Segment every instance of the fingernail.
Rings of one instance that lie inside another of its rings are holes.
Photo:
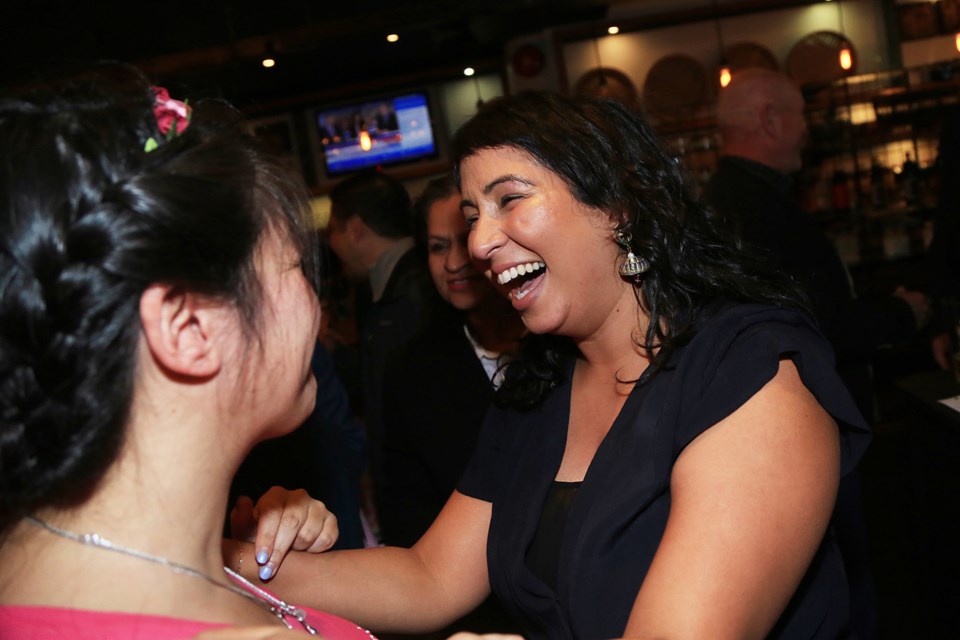
[[[261,565],[265,564],[268,560],[269,556],[268,551],[264,548],[261,549],[256,552],[256,559],[257,563]]]
[[[268,565],[263,565],[259,570],[259,575],[260,579],[265,581],[269,579],[273,573],[273,569]]]

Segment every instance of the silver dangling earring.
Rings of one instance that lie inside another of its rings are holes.
[[[627,251],[626,257],[619,268],[620,275],[626,278],[634,278],[646,272],[650,269],[650,263],[644,258],[636,256],[632,251],[630,244],[632,237],[628,232],[619,229],[616,233],[616,242]]]

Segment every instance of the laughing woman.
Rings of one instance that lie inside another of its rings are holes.
[[[471,608],[492,590],[524,626],[527,638],[843,638],[847,627],[847,590],[841,561],[830,532],[830,516],[840,476],[855,465],[869,438],[863,422],[833,371],[832,354],[789,285],[750,267],[687,188],[679,167],[642,119],[617,103],[530,92],[490,103],[458,133],[454,145],[471,254],[505,286],[531,335],[518,358],[508,366],[497,407],[488,414],[472,463],[433,525],[411,550],[386,548],[294,559],[274,586],[281,592],[332,610],[376,629],[416,630],[438,626]]]

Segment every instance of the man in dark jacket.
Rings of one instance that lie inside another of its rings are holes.
[[[916,334],[918,319],[926,314],[926,299],[922,294],[898,289],[897,294],[871,299],[856,298],[849,273],[832,243],[810,214],[803,212],[794,197],[790,175],[800,170],[807,130],[804,114],[805,101],[799,89],[783,74],[763,69],[739,71],[718,99],[717,120],[723,142],[718,167],[706,188],[706,198],[734,231],[741,247],[767,260],[770,266],[794,277],[809,297],[815,318],[837,355],[837,370],[866,418],[872,420],[874,403],[870,359],[877,347],[905,343]],[[851,586],[851,618],[859,639],[876,638],[876,605],[868,557],[859,475],[855,472],[842,479],[833,521]]]
[[[916,334],[918,320],[927,314],[926,298],[920,293],[899,289],[891,295],[862,299],[856,297],[849,274],[836,249],[812,216],[802,211],[793,194],[791,175],[801,169],[801,153],[806,137],[803,94],[785,75],[767,70],[753,69],[739,72],[721,94],[717,109],[717,121],[723,141],[718,169],[707,186],[706,198],[735,231],[744,248],[768,258],[772,265],[795,278],[809,296],[817,322],[836,352],[838,370],[868,421],[873,417],[873,392],[868,364],[877,347],[908,343]]]
[[[336,185],[331,192],[331,216],[327,233],[328,243],[341,262],[345,275],[358,285],[356,300],[362,394],[362,416],[367,432],[370,468],[376,497],[382,489],[382,442],[383,438],[382,395],[383,379],[387,355],[407,342],[427,325],[441,304],[423,259],[414,250],[410,196],[401,182],[379,171],[367,171],[348,178]]]

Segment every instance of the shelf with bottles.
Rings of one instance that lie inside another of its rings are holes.
[[[847,265],[864,267],[894,260],[906,259],[924,254],[932,237],[933,217],[940,176],[934,163],[935,151],[921,147],[929,166],[923,168],[915,159],[916,145],[912,142],[904,142],[862,151],[855,165],[853,155],[832,157],[801,173],[800,184],[802,205],[817,219],[836,246]]]
[[[911,76],[907,70],[895,70],[890,71],[853,75],[826,83],[808,84],[802,88],[808,113],[834,110],[857,104],[872,104],[875,97],[886,92],[896,93],[909,87],[911,83]]]
[[[849,153],[820,159],[806,164],[798,180],[802,208],[827,223],[835,218],[858,217],[879,218],[930,209],[935,206],[939,183],[939,175],[935,168],[936,156],[936,140],[901,140],[858,150]]]
[[[805,86],[803,90],[808,117],[835,113],[837,118],[853,124],[875,121],[893,124],[900,123],[916,124],[918,116],[928,111],[935,112],[947,105],[960,103],[960,60],[897,70],[849,76],[829,83]]]
[[[899,162],[890,156],[892,151],[899,151],[906,146],[916,147],[922,145],[923,149],[913,149],[915,158],[920,158],[921,162],[935,159],[936,145],[940,127],[940,119],[920,122],[914,126],[907,124],[891,126],[874,122],[855,125],[849,125],[845,123],[812,123],[808,125],[809,138],[805,153],[808,164],[811,162],[816,163],[831,157],[849,155],[856,152],[861,156],[865,149],[869,155],[880,155],[884,158],[883,162],[889,166],[895,166]]]
[[[897,201],[895,191],[906,191],[904,198],[908,204],[928,195],[924,185],[926,174],[936,161],[939,133],[945,114],[960,105],[960,84],[955,79],[953,63],[904,70],[855,76],[805,91],[809,138],[805,166],[815,168],[820,174],[820,180],[837,184],[837,175],[847,174],[853,182],[851,197],[856,201],[852,206],[871,210],[886,207],[888,201]],[[812,211],[823,207],[823,203],[810,202]]]

